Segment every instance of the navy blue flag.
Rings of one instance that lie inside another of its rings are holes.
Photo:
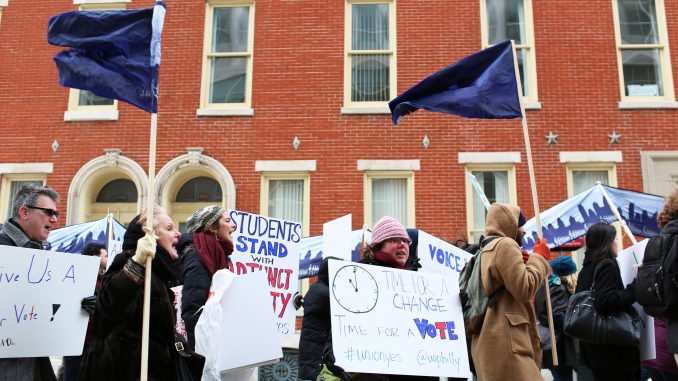
[[[657,223],[657,217],[665,201],[665,197],[602,185],[594,185],[589,189],[540,213],[543,235],[547,238],[549,247],[557,247],[579,237],[584,236],[591,225],[602,220],[609,222],[617,221],[612,210],[604,198],[603,188],[608,195],[631,231],[634,235],[648,238],[658,234],[660,230]],[[525,233],[523,249],[532,251],[537,236],[536,221],[533,217],[523,227]]]
[[[157,113],[158,89],[158,76],[160,60],[160,39],[166,8],[164,2],[158,1],[153,8],[134,10],[81,11],[67,12],[50,18],[48,28],[48,42],[53,45],[73,48],[60,52],[54,58],[58,71],[61,85],[88,91],[102,97],[124,101],[151,113]]]
[[[522,116],[514,66],[513,51],[510,41],[505,41],[467,57],[428,77],[389,102],[393,123],[397,124],[404,116],[420,109],[471,118],[497,119],[518,118]]]

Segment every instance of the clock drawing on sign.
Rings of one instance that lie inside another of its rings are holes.
[[[348,265],[339,269],[334,276],[332,287],[334,298],[341,307],[350,312],[357,313],[366,313],[371,311],[376,305],[378,297],[378,285],[372,274],[363,268],[355,265]]]

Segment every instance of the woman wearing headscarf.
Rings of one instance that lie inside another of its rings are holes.
[[[156,205],[153,211],[153,231],[144,233],[147,217],[146,211],[135,217],[129,224],[124,236],[123,252],[117,255],[105,275],[99,291],[94,322],[94,340],[84,355],[81,368],[81,380],[102,381],[122,381],[139,379],[140,369],[145,270],[146,258],[153,258],[151,272],[150,318],[148,364],[148,380],[177,381],[177,352],[175,348],[175,317],[170,287],[177,285],[182,274],[176,260],[178,256],[175,247],[180,235],[172,220],[163,209]]]
[[[226,208],[214,205],[197,210],[187,221],[187,231],[191,233],[193,243],[184,249],[183,266],[182,315],[191,349],[195,348],[195,338],[194,333],[196,325],[201,313],[201,308],[207,300],[212,281],[213,275],[219,270],[227,268],[234,248],[232,236],[235,227]]]
[[[586,247],[583,267],[579,274],[576,289],[576,293],[589,290],[595,280],[594,295],[594,307],[599,314],[607,315],[622,311],[628,310],[636,300],[634,291],[635,281],[624,288],[618,263],[616,259],[619,250],[616,238],[616,229],[612,226],[603,221],[592,225],[586,233],[585,241]],[[640,361],[639,346],[630,346],[595,344],[580,341],[580,347],[586,364],[592,371],[596,381],[613,380],[617,381],[632,380],[640,380]]]

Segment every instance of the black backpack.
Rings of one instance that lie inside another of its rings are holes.
[[[660,234],[650,239],[646,247],[643,262],[637,273],[635,291],[637,302],[644,307],[647,314],[656,317],[674,319],[678,318],[678,235]]]

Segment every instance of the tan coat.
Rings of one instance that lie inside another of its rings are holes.
[[[516,236],[519,211],[517,207],[504,204],[493,204],[488,211],[486,227],[486,236],[499,236],[503,238],[493,240],[486,246],[481,258],[481,275],[485,291],[490,295],[499,288],[504,287],[495,307],[487,310],[481,333],[472,339],[472,354],[479,381],[510,380],[523,381],[542,380],[540,369],[542,353],[540,339],[536,326],[535,312],[531,302],[538,289],[543,283],[549,267],[548,262],[540,255],[531,255],[527,263],[523,263],[520,247],[512,237]]]

